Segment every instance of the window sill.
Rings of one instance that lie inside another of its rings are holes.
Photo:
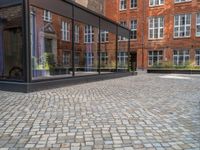
[[[131,12],[133,10],[137,10],[139,8],[136,7],[130,8]]]
[[[157,38],[153,39],[148,39],[148,41],[160,41],[165,39],[163,38]]]
[[[69,40],[60,40],[63,42],[72,42]]]
[[[127,10],[128,9],[119,9],[119,12],[123,12]]]
[[[134,42],[138,40],[136,39],[130,39],[130,41],[134,41]]]
[[[84,42],[84,44],[94,44],[96,42]]]
[[[128,40],[118,40],[118,42],[128,42]]]
[[[162,5],[149,5],[149,8],[158,8],[164,6],[164,4],[160,4]]]
[[[52,21],[50,20],[42,20],[45,22],[52,23]]]
[[[188,1],[182,2],[174,2],[175,5],[182,4],[187,4],[192,2],[192,0]]]
[[[173,37],[174,40],[186,39],[190,39],[192,37],[188,36],[190,37]]]

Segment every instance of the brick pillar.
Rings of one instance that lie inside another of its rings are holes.
[[[189,52],[190,54],[190,64],[191,62],[194,66],[195,62],[195,49],[193,48],[191,48]]]

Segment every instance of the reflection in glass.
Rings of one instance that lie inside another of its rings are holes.
[[[118,42],[118,71],[127,71],[128,67],[128,53],[129,55],[128,50],[128,41],[127,39],[129,38],[121,36],[120,35]],[[124,39],[126,40],[120,40],[121,38]]]
[[[0,79],[13,80],[23,80],[24,72],[22,62],[23,64],[22,55],[22,7],[20,6],[12,6],[14,7],[5,8],[1,8],[0,15]],[[14,11],[16,13],[11,13]]]
[[[72,77],[72,58],[71,60],[72,55],[71,26],[71,19],[57,15],[49,11],[40,9],[35,7],[31,7],[30,20],[31,37],[32,71],[32,79],[41,79],[55,77]]]
[[[116,34],[103,30],[101,32],[101,44],[100,61],[101,73],[105,73],[114,72],[116,71]]]
[[[75,22],[75,54],[74,58],[75,66],[75,76],[82,76],[89,75],[98,74],[98,38],[99,32],[98,28],[93,26],[89,25],[79,22]]]

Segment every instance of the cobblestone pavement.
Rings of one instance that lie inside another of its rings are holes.
[[[0,91],[0,150],[13,149],[70,149],[75,150],[106,149],[133,150],[131,149],[164,150],[178,149],[191,150],[200,150],[200,75],[162,75],[146,74],[142,73],[141,75],[90,83],[26,94],[6,92]]]

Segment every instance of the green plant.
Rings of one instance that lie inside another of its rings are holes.
[[[173,68],[174,66],[172,62],[168,61],[165,61],[161,62],[161,67],[164,68]]]
[[[52,53],[46,53],[46,63],[48,64],[49,68],[54,68],[56,63],[55,62],[54,54]]]
[[[163,68],[176,69],[180,69],[195,70],[200,70],[200,66],[196,66],[194,62],[190,61],[188,61],[183,65],[174,65],[172,62],[168,61],[163,61],[158,64],[156,63],[150,68]]]

